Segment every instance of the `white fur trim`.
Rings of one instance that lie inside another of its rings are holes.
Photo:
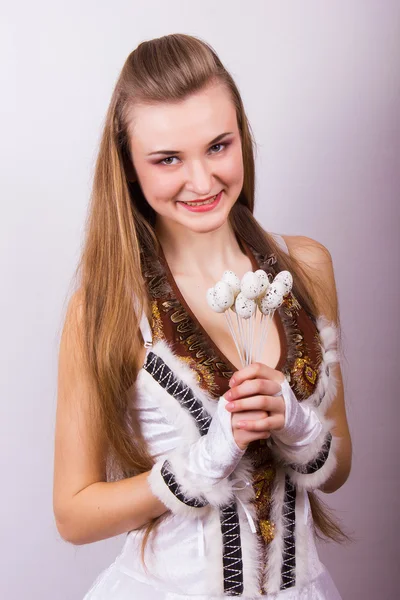
[[[234,500],[234,493],[232,490],[232,484],[228,478],[224,478],[215,483],[211,480],[199,475],[196,479],[193,475],[188,482],[187,473],[188,475],[187,463],[188,449],[180,448],[169,453],[168,458],[177,481],[182,491],[186,496],[193,497],[198,497],[202,496],[213,506],[221,507]]]
[[[248,519],[239,501],[237,501],[238,517],[239,515],[242,552],[243,574],[244,589],[243,596],[251,598],[259,596],[259,575],[264,567],[265,558],[263,555],[263,546],[256,533],[252,533]],[[252,475],[254,467],[249,457],[244,456],[232,475],[232,478],[238,479],[249,484],[241,490],[236,491],[237,497],[245,504],[246,508],[255,522],[257,521],[256,509],[254,504],[255,494],[252,484]]]
[[[278,468],[276,472],[273,488],[271,494],[272,501],[271,505],[270,520],[275,526],[275,534],[273,540],[267,545],[266,552],[266,571],[264,579],[264,587],[268,594],[279,592],[281,583],[281,570],[282,566],[284,542],[283,535],[283,522],[282,515],[285,491],[285,472]]]
[[[338,448],[341,438],[333,436],[328,456],[322,467],[313,473],[301,473],[294,470],[289,467],[285,469],[286,472],[299,489],[312,490],[317,489],[328,480],[335,471],[337,466],[337,458]]]
[[[336,394],[337,388],[337,379],[331,367],[336,363],[339,363],[338,343],[337,326],[332,322],[328,322],[324,315],[317,318],[316,323],[319,335],[321,341],[320,348],[322,359],[319,369],[319,374],[316,388],[313,393],[307,399],[302,402],[303,405],[308,405],[320,408],[321,413],[325,413]]]
[[[148,475],[147,480],[152,493],[169,509],[176,514],[181,514],[194,519],[210,512],[210,504],[203,507],[192,507],[180,501],[170,490],[166,484],[160,472],[165,459],[155,464]]]
[[[296,495],[295,518],[295,530],[296,552],[295,560],[296,564],[295,568],[296,586],[300,588],[309,583],[308,546],[308,540],[309,532],[307,518],[307,512],[306,507],[308,507],[308,502],[307,491],[297,488]]]

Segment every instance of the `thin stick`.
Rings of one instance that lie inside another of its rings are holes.
[[[266,326],[264,332],[262,344],[262,349],[266,341],[270,323],[271,323],[273,314],[274,314],[274,310],[269,310],[268,313]]]
[[[245,348],[244,329],[241,317],[240,319],[238,315],[236,312],[238,327],[239,333],[241,341],[241,346],[243,350],[244,364],[245,362]]]
[[[247,320],[248,322],[248,364],[252,363],[251,362],[251,317]]]
[[[250,364],[249,363],[249,319],[246,319],[245,322],[246,323],[245,327],[246,347],[246,365]]]
[[[255,322],[255,318],[256,312],[254,312],[251,318],[251,333],[250,352],[250,363],[254,362],[253,361],[254,349],[254,340]]]
[[[257,352],[256,357],[257,362],[261,361],[261,346],[263,334],[264,317],[264,313],[261,313],[261,317],[259,325],[259,335]]]
[[[233,334],[238,351],[242,366],[244,366],[244,359],[242,349],[240,345],[239,332],[235,330],[234,323],[233,325],[232,315],[229,313],[228,315],[230,324],[233,332]]]
[[[236,334],[234,330],[233,324],[231,320],[231,316],[228,311],[229,311],[229,309],[223,314],[225,314],[228,326],[231,334],[235,343],[236,349],[237,349],[240,360],[242,367],[244,366],[244,363],[242,355],[237,339]]]
[[[247,320],[244,319],[242,322],[243,338],[243,342],[245,361],[245,365],[247,365]]]

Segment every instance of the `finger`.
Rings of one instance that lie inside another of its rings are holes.
[[[253,420],[239,421],[236,426],[240,429],[245,429],[248,431],[256,431],[258,432],[267,430],[269,431],[282,429],[284,426],[284,419],[282,415],[274,415],[263,419]]]
[[[232,424],[236,424],[241,421],[258,420],[264,419],[270,416],[269,412],[257,410],[247,411],[232,414]]]
[[[258,395],[265,395],[272,396],[279,393],[281,390],[281,385],[277,382],[261,378],[242,381],[242,383],[233,387],[224,394],[225,399],[229,401],[238,400],[236,399]]]
[[[248,442],[263,439],[268,439],[271,435],[272,434],[268,431],[254,432],[249,431],[245,431],[246,437],[248,437]],[[243,432],[242,428],[239,430]]]
[[[256,395],[250,397],[232,401],[226,404],[226,409],[234,413],[245,411],[256,410],[260,410],[277,413],[283,413],[284,409],[284,401],[282,397],[273,397],[265,395]]]
[[[237,385],[248,379],[262,378],[278,382],[282,382],[285,378],[282,372],[274,369],[263,363],[259,362],[255,362],[235,372],[231,379],[229,383],[230,387]]]

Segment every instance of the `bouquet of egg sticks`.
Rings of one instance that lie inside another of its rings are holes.
[[[290,272],[285,270],[278,273],[271,283],[267,274],[264,270],[260,269],[254,272],[248,270],[241,279],[232,271],[228,270],[224,272],[220,281],[207,291],[207,301],[210,307],[217,313],[224,313],[240,359],[242,367],[246,366],[254,362],[260,361],[267,336],[269,326],[273,318],[276,309],[282,305],[285,296],[291,291],[293,284],[293,278]],[[233,322],[231,311],[236,315],[236,328]]]

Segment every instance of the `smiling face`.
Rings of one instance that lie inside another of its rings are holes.
[[[168,102],[150,105],[136,105],[130,109],[128,129],[132,159],[140,187],[147,201],[156,213],[156,227],[176,233],[183,227],[199,233],[213,231],[224,224],[242,189],[244,176],[241,140],[238,127],[235,107],[226,88],[218,83],[175,103]],[[215,201],[197,208],[192,204],[185,204],[197,200],[205,200],[222,192]]]

